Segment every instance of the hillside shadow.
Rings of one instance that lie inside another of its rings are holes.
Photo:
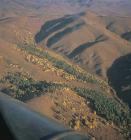
[[[96,38],[94,41],[85,43],[86,44],[83,44],[78,47],[71,52],[68,57],[71,58],[75,57],[76,55],[80,54],[86,49],[90,47],[91,47],[97,43],[103,42],[107,40],[107,36],[106,38],[104,35],[100,35],[97,37]]]
[[[71,27],[68,27],[62,31],[59,32],[54,35],[48,39],[47,43],[47,47],[51,47],[51,46],[59,41],[65,36],[75,31],[80,29],[83,25],[85,25],[84,21],[80,21],[82,22],[76,24]]]
[[[78,19],[85,14],[84,12],[82,13],[71,15],[67,15],[61,18],[56,19],[48,21],[42,26],[39,32],[35,35],[35,39],[36,43],[40,43],[42,41],[47,37],[53,33],[61,29],[62,29]]]
[[[0,17],[0,22],[9,21],[14,18],[10,17],[2,17],[1,19]]]
[[[112,66],[108,69],[107,74],[109,81],[110,85],[116,90],[117,94],[124,102],[128,104],[131,109],[131,54],[127,54],[129,55],[123,56],[121,57],[116,60],[115,61]]]
[[[114,24],[114,22],[110,22],[106,27],[107,30],[111,30],[111,29]]]
[[[121,35],[122,38],[128,41],[131,41],[131,31],[124,33]]]

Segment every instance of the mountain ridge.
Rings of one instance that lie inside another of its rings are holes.
[[[130,98],[130,81],[126,81],[130,78],[130,57],[131,47],[130,36],[131,26],[130,9],[127,4],[129,0],[123,1],[118,0],[114,1],[93,0],[91,1],[79,0],[75,1],[63,0],[38,0],[27,0],[22,1],[16,0],[0,0],[0,83],[0,90],[5,94],[22,101],[29,105],[33,109],[38,112],[52,118],[68,127],[81,133],[90,134],[94,139],[101,140],[124,140],[130,138],[130,120],[131,112],[128,99]],[[126,12],[122,11],[127,8]],[[116,12],[118,9],[119,13]]]

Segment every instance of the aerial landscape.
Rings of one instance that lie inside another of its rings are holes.
[[[89,140],[131,140],[131,1],[129,0],[0,0],[0,106],[4,95],[6,99],[10,95],[9,102],[13,99],[19,100],[21,102],[34,112],[46,117],[56,122],[66,128],[68,128],[80,134],[89,136]],[[37,137],[32,137],[31,140],[45,140]],[[10,119],[9,121],[15,120],[15,114],[17,114],[14,108],[14,119]],[[2,107],[0,107],[0,116],[2,113]],[[31,114],[28,119],[32,117]],[[2,129],[0,125],[0,132]]]

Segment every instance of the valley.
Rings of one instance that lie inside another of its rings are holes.
[[[130,8],[131,4],[129,0],[116,0],[115,2],[112,0],[71,0],[25,0],[21,1],[17,0],[0,0],[0,91],[16,99],[26,103],[31,109],[52,119],[75,131],[90,135],[93,140],[130,140],[131,134],[130,132],[131,128],[131,79],[130,75],[131,63],[130,59],[131,55],[131,12]]]

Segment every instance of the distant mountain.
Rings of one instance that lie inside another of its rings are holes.
[[[7,12],[11,14],[11,13],[19,15],[23,14],[26,12],[44,12],[44,9],[46,9],[46,7],[51,7],[55,5],[58,7],[59,7],[63,6],[67,8],[67,12],[66,10],[67,13],[70,6],[71,9],[75,9],[76,8],[78,12],[87,9],[85,8],[89,8],[94,11],[101,14],[106,15],[106,14],[110,15],[114,14],[112,15],[126,16],[130,16],[131,12],[130,8],[131,6],[131,1],[129,0],[105,0],[107,1],[103,0],[22,0],[24,1],[16,0],[0,0],[0,15],[3,14],[7,13]]]
[[[92,0],[92,3],[90,8],[95,11],[96,11],[101,14],[105,15],[109,15],[124,16],[130,16],[131,14],[131,7],[130,9],[131,5],[131,1],[129,0]]]
[[[25,15],[25,13],[29,14],[33,13],[37,13],[42,14],[42,12],[44,12],[47,7],[51,7],[51,10],[54,6],[60,7],[62,6],[67,7],[67,13],[70,5],[73,8],[72,6],[76,6],[77,8],[77,6],[84,7],[82,6],[86,7],[90,1],[91,0],[72,0],[74,1],[66,0],[21,0],[23,1],[19,0],[0,0],[0,16],[13,15],[11,16],[18,15],[16,16],[21,15]]]

